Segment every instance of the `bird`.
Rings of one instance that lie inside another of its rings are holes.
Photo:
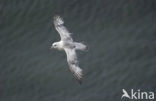
[[[122,89],[123,94],[121,98],[121,100],[124,96],[125,97],[130,99],[130,97],[125,89]]]
[[[88,46],[85,44],[81,42],[77,42],[73,41],[73,39],[71,35],[73,34],[71,33],[70,33],[64,25],[64,23],[63,18],[58,15],[55,15],[53,19],[54,21],[54,26],[55,28],[58,32],[60,36],[61,40],[57,42],[54,42],[51,47],[52,49],[63,50],[65,51],[67,58],[67,62],[69,66],[69,68],[75,78],[80,84],[82,83],[83,75],[83,71],[79,66],[79,62],[77,56],[77,52],[75,51],[79,50],[84,51],[88,50]]]

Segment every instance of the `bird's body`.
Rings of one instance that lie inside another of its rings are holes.
[[[66,30],[66,26],[65,28],[63,24],[64,23],[62,18],[59,16],[54,16],[54,25],[56,29],[60,35],[61,39],[59,42],[55,42],[52,44],[52,48],[54,48],[60,50],[64,50],[67,55],[67,61],[71,71],[72,72],[74,76],[79,82],[80,84],[82,81],[83,75],[82,70],[79,66],[77,58],[76,50],[86,50],[87,48],[87,46],[82,43],[76,42],[74,42],[71,36],[71,32],[70,34],[67,29]]]

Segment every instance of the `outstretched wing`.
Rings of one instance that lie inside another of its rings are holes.
[[[56,15],[54,17],[54,25],[59,34],[60,34],[61,40],[68,41],[73,41],[71,35],[71,34],[66,28],[63,24],[64,24],[64,22],[62,18],[60,16]]]
[[[78,62],[76,53],[75,49],[73,49],[65,48],[65,51],[67,55],[67,59],[68,63],[70,69],[73,74],[73,76],[74,76],[77,81],[78,79],[78,81],[81,85],[83,76],[82,69],[78,66]]]

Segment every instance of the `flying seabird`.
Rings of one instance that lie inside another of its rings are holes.
[[[61,40],[58,42],[54,42],[51,47],[52,48],[60,50],[64,50],[67,56],[67,61],[70,69],[72,73],[76,80],[78,80],[78,81],[81,85],[83,76],[82,70],[79,66],[78,60],[77,57],[76,50],[83,50],[81,51],[87,50],[87,45],[84,44],[79,42],[74,42],[71,36],[71,34],[66,28],[63,24],[64,24],[64,22],[62,18],[60,16],[56,15],[54,17],[54,24],[55,28],[58,32],[60,34]]]

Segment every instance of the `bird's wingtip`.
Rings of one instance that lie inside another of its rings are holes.
[[[73,71],[72,72],[74,77],[78,82],[80,85],[82,84],[83,76],[82,70],[79,68],[77,72]]]
[[[54,22],[56,25],[60,25],[64,23],[63,18],[62,18],[57,14],[55,15],[54,16]]]
[[[82,83],[82,79],[77,80],[79,79],[76,80],[78,81],[81,86]]]

